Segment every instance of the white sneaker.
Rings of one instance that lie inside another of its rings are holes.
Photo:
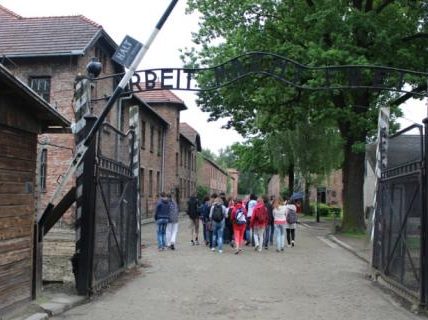
[[[213,251],[214,253],[215,249],[214,247],[210,249],[212,250],[210,251]]]
[[[217,251],[221,254],[223,251],[221,250]]]
[[[292,240],[291,245],[293,248],[295,246],[295,242],[296,241]]]

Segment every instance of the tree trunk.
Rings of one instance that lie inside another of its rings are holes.
[[[291,164],[288,168],[288,186],[289,196],[291,197],[294,191],[294,165]]]
[[[365,157],[365,153],[356,153],[352,152],[352,145],[353,143],[348,140],[344,147],[344,151],[343,178],[342,177],[343,185],[343,218],[342,231],[360,232],[365,230],[364,212],[363,203],[364,165]]]
[[[303,212],[306,214],[310,214],[310,183],[307,182],[307,180],[305,180],[305,190],[304,195]]]

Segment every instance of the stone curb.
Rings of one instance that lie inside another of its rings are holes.
[[[353,254],[357,257],[364,261],[364,262],[369,263],[369,262],[368,258],[360,254],[351,246],[335,237],[334,235],[330,234],[326,236],[328,239],[337,244],[343,248],[347,250]]]
[[[89,301],[87,297],[83,296],[72,296],[64,294],[58,294],[50,298],[48,302],[42,303],[38,305],[46,312],[38,312],[26,317],[19,317],[12,320],[44,320],[49,318],[52,316],[56,316],[65,312],[66,311],[71,309],[88,301]]]

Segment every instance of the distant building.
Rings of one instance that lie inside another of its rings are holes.
[[[185,210],[187,201],[190,196],[196,192],[197,176],[197,152],[202,151],[199,133],[186,123],[180,123],[180,150],[178,171],[179,183],[179,201],[181,210]]]
[[[214,193],[218,194],[222,192],[227,193],[227,187],[228,173],[219,166],[213,161],[202,156],[201,159],[200,168],[198,168],[198,184],[207,188],[210,194]]]
[[[343,187],[342,176],[342,172],[343,171],[339,170],[334,171],[317,186],[310,188],[310,193],[309,198],[311,202],[317,201],[328,205],[342,207],[343,205],[342,191]],[[279,175],[273,175],[270,180],[268,186],[268,195],[277,197],[282,196],[281,191],[284,186],[288,186],[288,177],[285,177],[283,181],[280,181]]]
[[[239,171],[235,170],[237,169],[230,168],[226,170],[230,178],[230,189],[229,193],[233,198],[237,198],[238,196],[239,175]]]

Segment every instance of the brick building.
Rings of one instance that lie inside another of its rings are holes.
[[[310,193],[309,198],[311,202],[315,202],[316,200],[321,203],[323,203],[334,206],[342,207],[343,205],[342,191],[343,187],[342,180],[342,170],[335,170],[316,187],[310,187]],[[288,186],[288,177],[285,177],[281,183],[279,175],[273,175],[270,180],[268,186],[268,196],[280,196],[281,190],[283,186]]]
[[[178,171],[180,194],[179,192],[180,206],[184,210],[188,199],[196,190],[197,176],[197,152],[202,151],[199,133],[186,123],[180,123],[180,151]]]
[[[117,45],[107,34],[101,26],[83,16],[39,17],[26,18],[18,15],[0,5],[0,49],[1,63],[7,67],[20,79],[36,91],[48,102],[55,107],[57,111],[69,121],[74,122],[75,116],[72,102],[74,93],[74,80],[78,74],[86,74],[86,66],[92,57],[97,57],[103,67],[101,76],[123,71],[122,67],[113,62],[110,58],[116,49]],[[41,164],[46,169],[46,173],[39,182],[42,193],[38,209],[43,210],[55,189],[61,176],[67,169],[75,148],[74,135],[70,134],[49,134],[39,136],[39,152]],[[110,95],[113,89],[113,80],[95,83],[92,90],[93,97],[101,97]],[[62,222],[69,224],[73,223],[72,211],[68,211]],[[102,104],[102,102],[92,104],[94,115],[99,114]],[[118,122],[113,111],[108,120],[114,125]]]
[[[228,187],[227,189],[228,181],[228,173],[215,163],[211,160],[201,156],[200,167],[197,171],[198,171],[198,184],[208,188],[210,194],[214,193],[218,194],[222,192],[228,194]]]
[[[148,128],[147,121],[144,116],[141,117],[142,125],[142,130],[146,130],[146,144],[151,146],[156,143],[158,147],[155,152],[158,156],[157,160],[153,160],[148,153],[152,149],[147,147],[141,150],[140,159],[141,173],[147,178],[141,178],[146,180],[144,187],[146,191],[141,193],[141,198],[145,207],[146,217],[152,216],[154,206],[161,191],[169,192],[173,193],[178,204],[183,208],[190,194],[194,193],[196,189],[196,153],[201,150],[201,146],[199,134],[192,128],[189,125],[180,123],[180,112],[187,109],[183,101],[169,90],[155,90],[135,94],[150,107],[165,122],[169,124],[163,128],[163,131],[151,126]]]
[[[102,64],[101,76],[120,72],[124,69],[110,59],[117,47],[115,43],[108,35],[101,26],[83,16],[39,17],[25,18],[1,6],[0,7],[0,63],[8,67],[15,76],[28,85],[55,108],[64,118],[73,123],[75,119],[73,103],[75,80],[77,75],[86,74],[86,65],[95,56]],[[75,140],[70,130],[68,134],[44,134],[38,136],[38,166],[41,173],[36,181],[36,188],[40,191],[37,205],[39,214],[43,211],[69,165],[75,150]],[[43,261],[44,265],[43,276],[44,280],[73,280],[69,259],[74,253],[75,234],[74,229],[75,211],[73,207],[62,218],[48,235],[45,242]],[[92,83],[92,98],[110,96],[114,87],[114,79]],[[119,102],[106,120],[113,125],[119,125],[122,121],[117,115],[123,114],[116,111],[120,106]],[[104,101],[91,104],[93,114],[98,115],[104,104]],[[75,182],[71,180],[63,191],[68,191]]]
[[[229,193],[233,198],[237,198],[238,197],[238,193],[239,175],[239,171],[235,170],[237,169],[230,168],[226,170],[230,178],[230,189]]]

